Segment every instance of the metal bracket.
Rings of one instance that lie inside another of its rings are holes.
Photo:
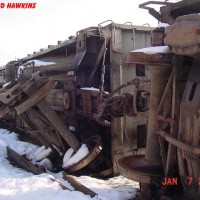
[[[164,6],[168,5],[172,5],[173,3],[166,2],[156,1],[149,1],[144,3],[139,5],[139,8],[146,9],[148,10],[151,15],[155,18],[160,21],[161,20],[161,16],[159,12],[158,12],[153,8],[147,6],[151,4],[158,5],[166,5]]]

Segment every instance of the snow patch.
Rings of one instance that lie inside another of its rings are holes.
[[[75,131],[75,127],[73,126],[69,126],[69,130],[74,131]]]
[[[73,152],[74,153],[73,149],[69,149],[65,154],[63,161],[63,163],[62,167],[65,168],[66,168],[78,162],[86,156],[88,156],[86,155],[90,152],[89,151],[86,145],[87,144],[82,144],[82,145],[76,153],[72,156]]]
[[[71,147],[70,149],[68,149],[64,156],[63,161],[63,163],[67,163],[68,161],[71,157],[74,151]]]
[[[139,49],[132,51],[133,52],[141,52],[146,54],[150,54],[165,53],[169,53],[169,47],[167,46],[158,46],[154,47],[151,47]]]
[[[81,183],[98,194],[98,195],[92,198],[88,195],[85,195],[79,191],[75,191],[73,187],[65,180],[62,177],[62,172],[50,175],[45,173],[38,175],[34,175],[30,173],[16,167],[13,167],[7,159],[7,153],[6,146],[9,146],[13,149],[19,153],[26,153],[26,157],[28,155],[29,159],[34,157],[36,153],[44,151],[44,147],[40,148],[38,146],[25,142],[18,141],[17,134],[15,133],[11,133],[4,129],[0,129],[0,200],[19,200],[23,199],[34,200],[38,199],[41,200],[52,200],[56,199],[63,200],[115,200],[125,200],[134,199],[136,192],[136,188],[140,187],[138,183],[127,179],[121,176],[116,177],[106,180],[101,180],[93,178],[87,176],[75,177],[74,178]],[[64,190],[60,187],[58,183],[52,181],[52,175],[59,181],[70,190]],[[45,158],[41,161],[46,167],[50,164],[47,158]]]
[[[11,82],[11,81],[7,83],[5,83],[2,87],[4,88],[10,84]]]
[[[38,60],[31,60],[27,62],[20,66],[19,67],[17,71],[17,73],[18,75],[23,73],[23,70],[26,68],[34,67],[45,66],[56,64],[58,63],[52,62],[46,62]]]
[[[41,162],[37,163],[38,165],[38,166],[42,167],[42,166],[47,170],[52,170],[53,169],[53,165],[51,161],[47,158],[44,158]]]
[[[161,21],[158,25],[159,28],[163,27],[164,28],[168,27],[170,25],[167,23],[161,23]]]
[[[37,66],[35,67],[40,66],[44,66],[56,64],[55,62],[48,62],[37,60],[31,60],[26,63],[22,65],[24,65],[24,66],[28,67]]]
[[[101,91],[97,88],[91,87],[84,87],[80,89],[86,90],[95,91],[99,92]]]
[[[43,151],[39,151],[39,153],[37,154],[35,154],[34,160],[36,161],[40,161],[48,156],[52,151],[50,147],[46,149],[44,146],[45,149]]]

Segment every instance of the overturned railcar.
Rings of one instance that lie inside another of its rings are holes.
[[[123,24],[118,24],[108,21],[108,25],[99,24],[98,27],[91,27],[77,32],[75,36],[71,36],[68,40],[61,42],[60,40],[56,46],[49,45],[47,49],[43,49],[17,61],[9,62],[5,67],[4,77],[6,84],[0,89],[0,100],[1,104],[0,113],[1,118],[9,119],[15,117],[17,127],[29,136],[38,144],[52,150],[47,157],[52,163],[54,171],[64,170],[69,173],[82,174],[87,174],[100,177],[105,177],[115,174],[119,174],[119,169],[118,160],[124,155],[130,155],[134,153],[144,153],[147,132],[146,127],[148,116],[148,111],[150,83],[150,75],[148,71],[144,72],[144,68],[139,65],[133,67],[124,63],[128,52],[133,50],[150,46],[152,29],[148,26],[135,26],[129,23]],[[67,162],[68,159],[78,154],[79,159],[71,163]]]
[[[108,25],[99,24],[98,27],[91,27],[80,31],[68,40],[34,53],[18,61],[10,62],[1,70],[2,74],[0,96],[0,117],[8,119],[14,117],[18,128],[28,135],[38,144],[52,151],[46,157],[52,162],[54,171],[64,170],[72,174],[88,174],[100,177],[106,177],[120,173],[127,178],[140,182],[142,196],[147,199],[178,199],[182,198],[198,200],[200,196],[199,180],[200,176],[200,160],[199,89],[199,55],[200,51],[199,47],[200,7],[200,0],[182,1],[174,3],[167,1],[152,1],[139,5],[145,9],[159,21],[167,24],[154,28],[143,26],[136,26],[129,24],[117,24],[112,22]],[[162,5],[159,13],[149,5],[156,4]],[[67,162],[74,156],[81,153],[77,162]]]

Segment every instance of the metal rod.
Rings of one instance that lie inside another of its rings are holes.
[[[162,97],[158,108],[157,112],[158,116],[163,108],[164,104],[164,103],[168,94],[170,90],[171,85],[172,87],[173,79],[173,71],[172,71],[170,76],[166,87],[164,93]]]
[[[148,67],[150,68],[151,72],[151,79],[150,98],[150,105],[149,112],[147,138],[146,150],[145,159],[149,161],[162,162],[161,160],[158,136],[154,133],[157,128],[157,110],[164,91],[166,87],[166,79],[167,81],[169,76],[170,70],[169,72],[170,68],[162,68],[159,66],[154,66],[149,65]]]
[[[163,137],[166,141],[175,146],[183,150],[195,155],[200,156],[200,146],[190,146],[183,142],[180,142],[182,141],[176,139],[171,136],[167,132],[159,130],[157,130],[156,133]]]
[[[102,68],[101,77],[100,92],[100,100],[102,100],[102,96],[104,89],[105,75],[105,66],[106,68],[105,63],[106,50],[106,46],[107,42],[105,41],[107,41],[105,37],[104,48],[105,49],[103,55]]]
[[[172,96],[172,102],[171,119],[173,119],[170,125],[170,135],[175,138],[177,139],[178,137],[178,129],[179,121],[180,105],[181,101],[180,92],[180,78],[178,72],[178,71],[180,67],[181,69],[183,60],[181,56],[174,56],[173,61],[172,59],[173,73]],[[166,168],[165,175],[168,176],[174,165],[177,161],[177,156],[176,151],[177,153],[176,147],[170,144],[168,146],[168,150]]]

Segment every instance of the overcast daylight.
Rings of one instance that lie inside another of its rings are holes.
[[[115,0],[104,0],[100,1],[94,0],[34,0],[20,0],[11,2],[27,2],[36,3],[36,7],[33,9],[5,9],[7,8],[0,9],[0,22],[1,26],[0,39],[0,66],[5,64],[9,61],[24,57],[28,54],[51,45],[56,44],[58,40],[66,40],[70,35],[75,35],[77,31],[90,26],[96,26],[100,23],[107,20],[112,20],[117,23],[131,22],[135,25],[141,25],[148,23],[152,26],[157,26],[157,21],[152,16],[147,13],[149,11],[138,8],[138,4],[145,2],[144,0],[125,0],[121,1]],[[4,0],[5,5],[10,2],[9,0]]]

